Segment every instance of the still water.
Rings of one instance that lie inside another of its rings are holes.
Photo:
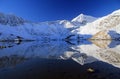
[[[72,41],[68,42],[62,41],[43,41],[23,42],[19,43],[11,42],[0,42],[0,79],[120,79],[120,41],[108,40],[92,40],[90,41],[86,40],[83,40],[79,41]]]

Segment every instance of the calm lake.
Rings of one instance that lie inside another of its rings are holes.
[[[86,40],[83,40],[79,41],[66,41],[68,42],[62,41],[41,41],[23,42],[19,43],[15,42],[0,42],[0,79],[120,79],[120,41],[108,40],[92,40],[90,41]]]

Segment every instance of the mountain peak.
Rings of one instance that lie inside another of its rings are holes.
[[[78,16],[76,17],[81,17],[81,18],[85,16],[87,16],[82,13]]]
[[[23,18],[16,16],[12,14],[8,14],[0,13],[0,24],[5,25],[15,26],[24,24],[25,20]]]
[[[77,21],[82,22],[82,20],[85,16],[85,15],[81,13],[81,14],[76,17],[73,19],[72,18],[72,22]]]
[[[82,24],[83,25],[87,23],[95,21],[97,18],[87,15],[85,15],[81,13],[81,14],[76,17],[77,18],[72,19],[72,21],[70,22],[72,22],[78,25],[78,24],[81,25]]]

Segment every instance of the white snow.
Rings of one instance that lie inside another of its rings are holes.
[[[1,13],[0,14],[0,40],[8,39],[14,39],[18,36],[19,36],[25,39],[36,40],[40,40],[47,39],[45,40],[55,39],[57,40],[64,39],[69,36],[72,35],[79,35],[77,34],[84,35],[94,35],[100,31],[106,30],[109,34],[109,31],[114,31],[117,33],[115,34],[110,34],[113,35],[111,36],[116,35],[117,38],[119,33],[120,35],[120,27],[119,29],[120,23],[120,10],[118,10],[106,16],[99,18],[97,18],[90,16],[82,14],[81,14],[72,20],[71,21],[63,20],[52,21],[42,22],[37,23],[31,22],[25,20],[20,17],[18,17],[14,15],[9,15]],[[74,38],[77,38],[72,36],[71,38],[76,39]]]
[[[78,15],[80,16],[75,17],[72,21],[73,22],[81,22],[79,23],[87,22],[87,23],[95,21],[97,18],[90,16],[82,14]]]
[[[74,30],[76,32],[79,34],[88,34],[93,35],[100,31],[102,31],[106,30],[107,32],[111,31],[115,31],[116,33],[120,34],[120,27],[119,29],[120,25],[120,10],[118,10],[106,16],[100,18],[90,23],[87,23],[87,24],[80,27]]]
[[[77,26],[86,25],[88,23],[90,23],[96,20],[97,18],[90,16],[82,14],[81,14],[70,21],[72,22],[72,23]]]

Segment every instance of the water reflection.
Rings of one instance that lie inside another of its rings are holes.
[[[102,61],[110,64],[116,67],[119,67],[120,69],[120,51],[119,53],[120,49],[120,47],[119,43],[120,45],[119,41],[104,40],[92,40],[93,44],[89,45],[83,45],[77,46],[80,50],[81,48],[80,52],[81,51],[87,55],[87,56],[91,56],[99,60],[100,61]]]
[[[82,40],[80,44],[75,43],[75,41],[72,42],[72,44],[68,42],[60,41],[51,41],[47,42],[41,41],[28,42],[24,42],[18,45],[14,43],[11,44],[9,43],[6,44],[5,42],[0,45],[6,48],[4,48],[0,49],[0,57],[3,58],[7,57],[8,58],[9,56],[9,59],[15,59],[10,57],[14,57],[13,56],[15,57],[16,55],[16,60],[18,56],[20,57],[24,57],[24,59],[39,58],[57,59],[64,59],[62,60],[72,59],[77,62],[81,64],[82,65],[87,62],[88,63],[95,61],[96,61],[96,59],[90,56],[88,56],[84,53],[80,53],[82,52],[78,49],[80,48],[75,48],[80,45],[80,46],[83,45],[91,44],[91,42],[85,40],[85,41]]]
[[[33,69],[31,73],[32,74],[39,74],[35,72],[37,71],[38,72],[36,68],[36,65],[38,65],[37,67],[39,71],[39,73],[43,74],[43,75],[39,76],[40,77],[42,78],[43,77],[41,76],[46,75],[42,73],[45,72],[48,78],[51,71],[51,75],[56,74],[59,77],[53,77],[58,79],[61,78],[65,79],[67,78],[62,78],[65,76],[62,76],[58,75],[58,74],[62,74],[69,73],[69,75],[76,76],[72,78],[67,76],[69,78],[66,79],[71,79],[75,78],[78,79],[78,78],[86,79],[87,77],[85,78],[85,75],[90,76],[87,74],[89,74],[88,70],[91,68],[96,71],[95,72],[94,75],[87,78],[91,79],[94,78],[98,79],[103,78],[103,76],[108,77],[110,74],[114,75],[108,78],[111,79],[115,77],[119,79],[120,78],[119,74],[120,74],[120,51],[120,43],[119,41],[109,40],[82,40],[78,42],[74,41],[69,42],[61,41],[39,41],[27,42],[23,42],[19,44],[11,42],[0,42],[0,74],[0,79],[4,78],[5,79],[9,78],[10,72],[14,73],[18,71],[19,73],[20,74],[14,77],[15,79],[17,76],[24,75],[24,78],[21,79],[27,78],[25,77],[25,74],[29,75],[27,74],[29,73],[22,74],[25,69],[28,73],[29,71],[29,64],[32,68],[30,69]],[[7,69],[5,69],[10,67],[15,67],[15,71]],[[8,76],[9,77],[1,76],[1,75],[5,75],[6,73]],[[62,69],[59,69],[59,66],[63,68],[63,71],[60,70]],[[33,79],[35,78],[29,77],[29,79]],[[7,72],[2,72],[5,70],[7,70]],[[54,69],[56,66],[58,69]],[[102,77],[98,78],[98,76],[102,76]],[[73,68],[74,68],[74,70],[70,70]],[[44,69],[39,69],[39,68],[43,68]],[[50,69],[52,70],[49,71],[49,68]],[[74,73],[72,72],[76,72],[76,74]],[[106,74],[107,76],[103,75]],[[28,70],[26,70],[26,69],[28,68]],[[69,68],[68,69],[68,70],[65,69]],[[59,72],[59,73],[57,74],[57,72]],[[78,74],[80,75],[75,75]],[[95,76],[96,75],[97,73],[97,76]],[[11,79],[13,78],[12,76]],[[83,73],[83,77],[82,75]]]
[[[42,41],[24,42],[20,44],[18,44],[11,42],[5,43],[7,42],[1,42],[0,45],[0,57],[1,61],[4,60],[8,59],[12,61],[11,58],[14,61],[21,58],[22,59],[40,58],[57,59],[64,59],[62,60],[72,59],[82,65],[96,61],[101,61],[106,62],[113,65],[113,66],[120,67],[120,52],[119,54],[120,48],[120,43],[119,41],[103,40],[89,40],[91,41],[85,40],[81,40],[79,43],[74,41],[71,41],[71,43],[62,41],[48,41],[50,42]]]

